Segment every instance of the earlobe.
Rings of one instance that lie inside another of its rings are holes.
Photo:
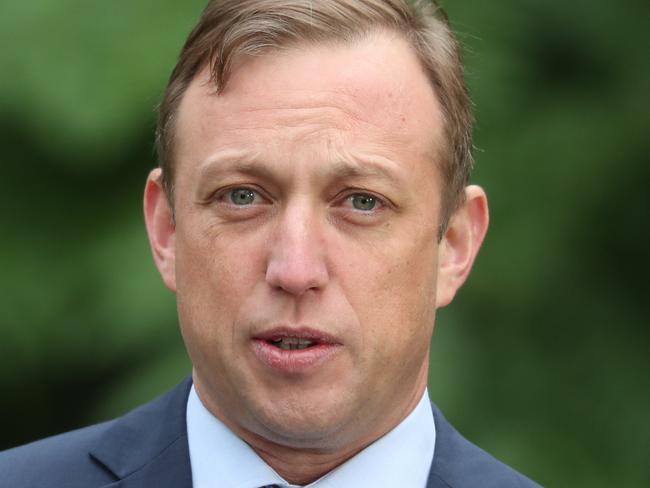
[[[465,189],[466,197],[465,203],[455,212],[451,219],[440,244],[439,255],[436,301],[437,308],[446,306],[451,302],[457,291],[467,278],[487,231],[489,216],[487,198],[483,189],[472,184]]]
[[[150,172],[146,182],[144,197],[144,213],[147,232],[153,255],[154,261],[160,273],[164,283],[170,290],[176,292],[175,263],[175,227],[172,213],[167,196],[160,182],[161,169],[157,168]]]

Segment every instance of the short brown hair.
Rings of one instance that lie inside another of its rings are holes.
[[[278,48],[304,43],[350,42],[376,30],[388,30],[402,35],[413,48],[421,62],[439,100],[444,117],[446,142],[439,163],[444,184],[441,200],[441,230],[445,227],[448,219],[462,201],[473,163],[472,154],[472,119],[471,106],[464,80],[459,46],[451,30],[445,12],[432,0],[210,0],[187,40],[171,75],[160,107],[156,139],[156,147],[162,174],[162,183],[173,206],[173,153],[174,123],[180,102],[191,81],[208,64],[218,94],[227,84],[235,57],[243,55],[258,55]]]

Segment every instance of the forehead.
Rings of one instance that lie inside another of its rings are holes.
[[[402,37],[388,33],[375,33],[352,43],[304,45],[278,50],[258,56],[240,56],[234,63],[231,76],[223,90],[217,95],[207,67],[192,81],[180,105],[176,125],[176,153],[179,160],[190,151],[193,159],[203,159],[224,146],[246,143],[253,147],[257,141],[249,134],[274,133],[278,141],[286,137],[294,140],[314,134],[322,138],[324,130],[344,145],[379,146],[391,157],[434,159],[442,143],[442,114],[435,94],[413,50]]]

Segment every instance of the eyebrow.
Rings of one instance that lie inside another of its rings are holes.
[[[332,162],[318,169],[319,177],[329,178],[337,180],[375,178],[384,179],[392,181],[401,180],[397,171],[391,168],[397,164],[390,160],[382,157],[359,157],[349,156],[347,157],[339,157]],[[277,179],[278,175],[273,170],[273,166],[260,159],[258,154],[254,152],[239,152],[227,151],[220,154],[215,155],[202,164],[199,170],[200,180],[218,176],[219,174],[233,172],[273,180]]]
[[[392,180],[398,179],[395,171],[389,167],[395,163],[378,161],[373,158],[353,158],[351,161],[338,159],[327,168],[327,173],[339,179],[358,178],[380,178]]]
[[[255,153],[225,151],[227,152],[215,155],[202,164],[199,170],[199,179],[202,180],[224,173],[235,171],[247,175],[271,178],[273,175],[272,171],[265,165],[260,163]]]

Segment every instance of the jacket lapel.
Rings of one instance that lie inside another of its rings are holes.
[[[456,469],[453,453],[460,448],[453,434],[455,431],[442,414],[435,404],[432,403],[432,408],[435,424],[436,436],[434,454],[427,483],[426,488],[450,488],[450,484],[446,482],[443,478],[450,469],[452,470]]]
[[[436,433],[434,456],[427,485],[427,488],[476,488],[535,487],[539,486],[494,458],[484,451],[471,443],[455,430],[453,426],[446,420],[438,408],[432,404]]]
[[[114,475],[117,481],[106,486],[106,488],[130,488],[154,486],[158,488],[191,488],[192,484],[189,451],[186,429],[186,404],[191,384],[191,378],[187,377],[182,383],[166,394],[112,422],[108,423],[96,448],[90,450],[90,456],[99,464]]]
[[[162,488],[192,488],[192,484],[191,471],[187,446],[187,440],[186,436],[182,436],[160,453],[156,458],[151,460],[140,468],[119,481],[106,486],[105,488],[147,488],[151,487]]]

